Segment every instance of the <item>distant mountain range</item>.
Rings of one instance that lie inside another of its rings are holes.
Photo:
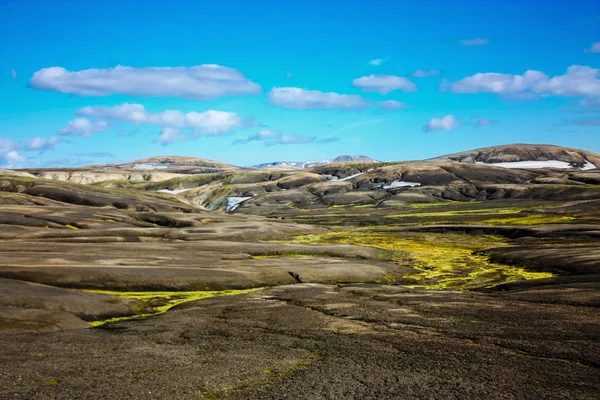
[[[264,169],[265,168],[275,168],[279,169],[290,168],[298,168],[302,169],[326,165],[334,163],[349,162],[376,162],[376,161],[367,156],[361,155],[342,155],[333,159],[329,159],[295,162],[297,161],[278,161],[269,163],[265,163],[252,166],[252,168]]]

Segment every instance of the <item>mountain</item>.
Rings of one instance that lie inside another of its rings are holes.
[[[435,162],[446,162],[450,161],[474,164],[480,164],[508,168],[524,168],[528,169],[549,168],[590,170],[600,166],[600,155],[589,151],[552,145],[538,144],[510,144],[508,145],[494,146],[441,156],[428,160]]]
[[[252,168],[263,169],[302,169],[316,167],[334,163],[351,162],[376,162],[375,160],[363,155],[342,155],[332,159],[328,159],[308,161],[299,162],[287,161],[280,161],[276,162],[259,164],[252,167]]]
[[[376,162],[376,161],[367,156],[361,155],[342,155],[337,157],[331,162],[335,163],[342,162]]]
[[[268,163],[264,163],[252,166],[251,168],[262,169],[303,169],[308,168],[330,164],[334,160],[327,159],[322,160],[318,160],[298,162],[290,161],[280,161]]]
[[[151,171],[160,170],[165,172],[191,174],[204,173],[213,173],[234,171],[242,168],[233,165],[218,161],[202,158],[175,156],[159,156],[136,160],[128,163],[95,165],[87,168],[102,169],[118,169],[142,171]]]

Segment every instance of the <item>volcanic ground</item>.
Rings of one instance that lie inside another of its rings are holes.
[[[551,146],[518,145],[476,150],[418,162],[392,163],[367,162],[335,163],[306,169],[268,170],[242,168],[203,159],[161,157],[124,164],[73,169],[1,171],[0,187],[0,398],[5,399],[413,399],[534,399],[600,399],[600,169],[600,157],[594,153]]]

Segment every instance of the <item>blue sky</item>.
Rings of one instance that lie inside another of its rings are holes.
[[[600,4],[596,1],[405,1],[229,1],[12,1],[0,0],[0,167],[63,166],[126,161],[156,155],[179,155],[209,158],[242,165],[281,160],[293,161],[328,158],[343,154],[364,154],[383,161],[420,159],[478,147],[516,142],[557,144],[600,152]]]

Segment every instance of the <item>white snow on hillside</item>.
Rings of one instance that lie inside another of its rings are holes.
[[[553,160],[549,160],[545,161],[526,161],[508,162],[494,163],[474,162],[477,164],[500,167],[505,168],[512,168],[533,169],[546,168],[569,169],[574,168],[568,163],[563,161]]]
[[[240,204],[249,199],[251,199],[251,197],[227,197],[227,204],[225,210],[229,212],[233,211],[237,208],[238,208]]]
[[[580,169],[583,170],[587,170],[596,169],[597,167],[597,166],[591,163],[587,160],[586,161],[586,162],[582,168]]]
[[[359,173],[355,174],[354,174],[344,178],[340,179],[337,180],[341,181],[347,181],[355,178],[364,174],[364,172]]]
[[[169,165],[152,163],[148,163],[144,164],[134,164],[131,169],[138,170],[150,170],[165,169],[169,168]]]
[[[190,190],[192,190],[192,188],[188,189],[179,189],[175,190],[165,189],[158,190],[158,192],[170,194],[172,194],[174,195],[186,192]]]
[[[396,180],[394,181],[393,181],[388,185],[383,186],[383,189],[390,189],[402,187],[411,187],[420,186],[421,184],[422,183],[410,182]]]

